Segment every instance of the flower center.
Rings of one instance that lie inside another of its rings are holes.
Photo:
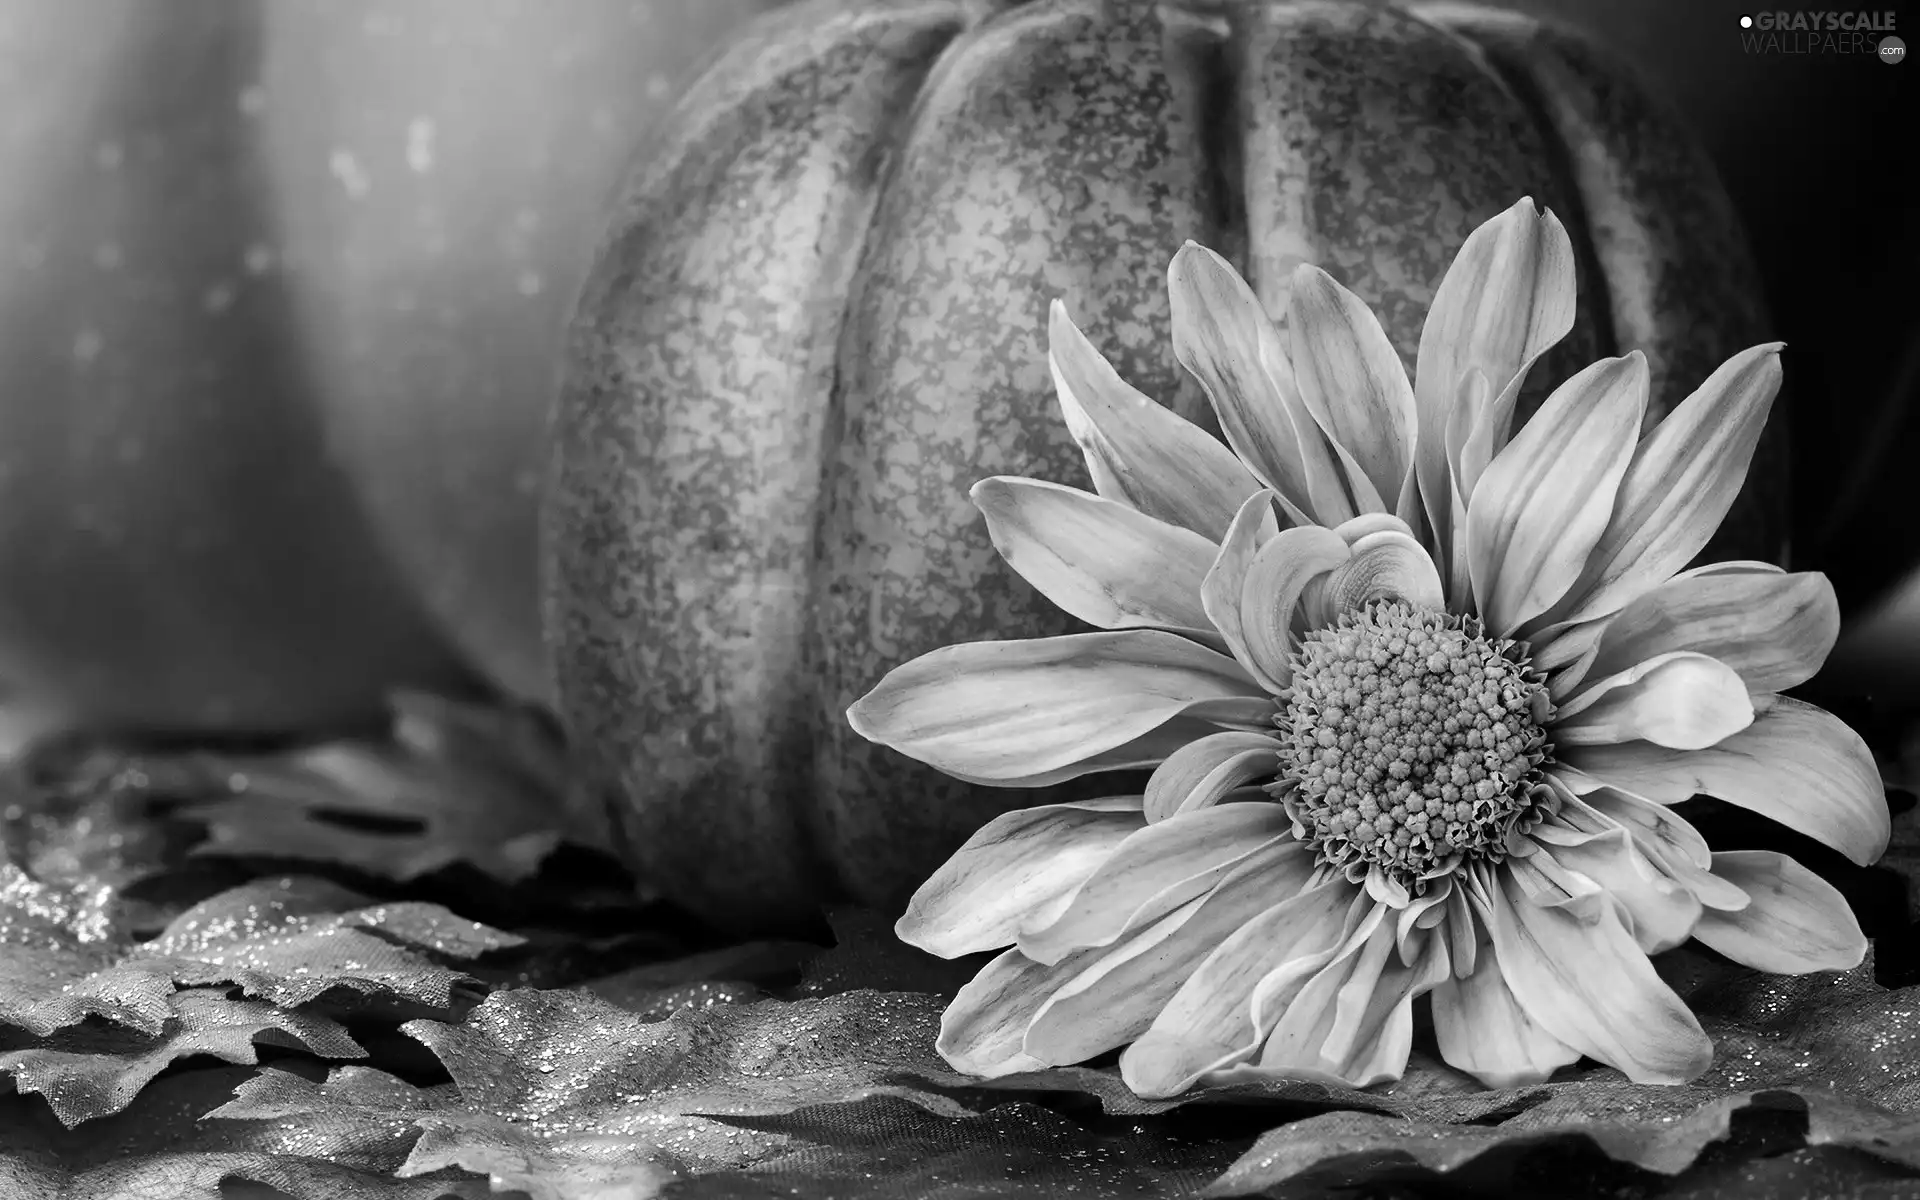
[[[1544,727],[1552,711],[1543,676],[1532,668],[1522,643],[1486,636],[1478,619],[1382,600],[1341,616],[1335,625],[1306,634],[1294,658],[1292,683],[1275,723],[1283,730],[1280,780],[1273,785],[1324,861],[1344,868],[1356,882],[1376,865],[1412,888],[1470,858],[1502,859],[1511,830],[1533,824],[1543,763],[1552,751]]]

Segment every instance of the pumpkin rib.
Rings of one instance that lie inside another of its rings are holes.
[[[1064,633],[1078,628],[996,559],[965,493],[979,475],[1006,473],[1086,484],[1085,464],[1061,421],[1047,374],[1044,333],[1048,300],[1060,294],[1095,337],[1118,337],[1127,349],[1116,366],[1160,400],[1198,412],[1164,336],[1170,316],[1161,273],[1140,270],[1201,225],[1194,138],[1165,71],[1165,28],[1155,5],[1041,0],[1004,13],[969,32],[928,80],[870,240],[841,350],[845,426],[828,505],[817,625],[822,668],[813,819],[841,880],[867,904],[896,904],[964,829],[1053,793],[965,786],[858,738],[846,724],[844,710],[897,662],[938,646],[1014,629]]]
[[[616,220],[580,301],[554,449],[557,484],[548,515],[548,605],[563,716],[605,792],[641,800],[646,817],[623,823],[624,850],[652,882],[724,925],[756,920],[799,927],[828,886],[802,815],[813,740],[806,721],[812,672],[804,651],[815,555],[819,479],[840,320],[835,302],[853,275],[880,184],[876,148],[959,25],[956,4],[913,0],[888,5],[828,0],[750,31],[689,96],[687,126],[664,131],[629,179]],[[725,348],[717,361],[697,350],[706,344]]]

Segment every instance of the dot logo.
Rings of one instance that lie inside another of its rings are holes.
[[[1881,62],[1892,64],[1903,62],[1906,52],[1906,48],[1903,40],[1897,36],[1887,36],[1880,41],[1877,48],[1877,55]]]
[[[1742,29],[1751,29],[1755,21],[1751,15],[1742,15],[1739,19],[1739,24]]]

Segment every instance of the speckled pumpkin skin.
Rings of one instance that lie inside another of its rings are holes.
[[[1468,231],[1527,193],[1563,216],[1582,255],[1578,327],[1535,373],[1529,407],[1581,364],[1637,346],[1652,360],[1656,412],[1664,414],[1728,354],[1768,336],[1753,271],[1731,210],[1701,155],[1588,47],[1509,15],[1452,7],[1422,15],[1368,3],[1249,3],[1200,5],[1191,13],[1118,0],[823,0],[773,14],[739,38],[638,158],[572,324],[543,542],[545,612],[563,717],[605,790],[631,858],[670,895],[734,927],[790,926],[836,896],[892,908],[971,831],[995,813],[1065,794],[964,786],[852,734],[843,711],[895,664],[952,641],[1068,633],[1076,627],[997,560],[966,489],[981,476],[1007,472],[1089,485],[1053,398],[1044,355],[1046,306],[1057,295],[1128,380],[1203,425],[1213,422],[1171,355],[1165,265],[1186,237],[1228,253],[1274,309],[1291,266],[1316,261],[1373,305],[1410,367],[1432,291]],[[1711,556],[1778,558],[1783,527],[1783,451],[1776,438]],[[1122,790],[1127,780],[1080,781],[1073,794]]]

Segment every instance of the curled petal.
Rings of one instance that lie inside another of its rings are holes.
[[[1199,589],[1219,549],[1214,542],[1190,530],[1147,515],[1123,503],[1048,482],[1014,477],[992,477],[975,484],[969,495],[985,517],[993,545],[1012,568],[1062,610],[1098,628],[1161,627],[1208,639],[1217,637],[1202,605]]]
[[[1387,532],[1395,532],[1410,536],[1414,536],[1414,531],[1407,521],[1396,515],[1383,512],[1361,514],[1336,526],[1335,530],[1350,547],[1372,534]]]
[[[1027,1027],[1051,993],[1090,965],[1101,952],[1091,950],[1050,965],[1035,963],[1013,948],[996,957],[958,992],[943,1013],[936,1049],[957,1071],[990,1079],[1047,1066],[1027,1055],[1023,1048]]]
[[[1267,909],[1297,893],[1313,872],[1312,855],[1301,843],[1290,841],[1244,861],[1202,897],[1191,901],[1126,938],[1054,993],[1043,1005],[1026,1031],[1025,1051],[1035,1059],[1054,1064],[1075,1063],[1137,1038],[1198,966],[1232,933]]]
[[[1297,608],[1309,584],[1350,559],[1353,552],[1335,531],[1319,526],[1304,526],[1282,531],[1258,550],[1246,570],[1239,600],[1239,627],[1249,658],[1258,665],[1264,677],[1284,687],[1291,679],[1292,630]]]
[[[1357,494],[1364,497],[1362,511],[1398,511],[1402,495],[1412,495],[1412,466],[1417,429],[1414,395],[1398,355],[1376,317],[1361,300],[1318,267],[1303,263],[1294,273],[1289,302],[1288,325],[1295,378],[1302,401],[1342,455]]]
[[[1728,360],[1642,440],[1619,487],[1615,508],[1560,616],[1573,620],[1605,615],[1677,572],[1707,544],[1739,492],[1781,381],[1780,342],[1752,347]]]
[[[1140,797],[1050,805],[1002,813],[980,829],[917,889],[895,931],[905,943],[949,959],[1014,943],[1021,921],[1068,898],[1129,835],[1144,826]]]
[[[1431,1008],[1440,1054],[1449,1065],[1473,1075],[1489,1088],[1501,1089],[1542,1082],[1558,1069],[1579,1060],[1581,1053],[1552,1035],[1531,1018],[1514,997],[1499,968],[1497,954],[1490,940],[1482,940],[1475,951],[1476,967],[1466,974],[1440,981],[1432,993]]]
[[[1526,1013],[1556,1039],[1619,1070],[1637,1083],[1683,1083],[1702,1073],[1712,1060],[1712,1043],[1681,999],[1662,981],[1612,906],[1601,907],[1589,921],[1562,908],[1535,904],[1517,887],[1509,871],[1498,871],[1498,889],[1490,904],[1489,925],[1501,972]]]
[[[1203,580],[1201,595],[1203,608],[1212,624],[1222,635],[1238,663],[1268,693],[1278,693],[1284,685],[1267,675],[1248,649],[1240,610],[1242,591],[1257,551],[1276,534],[1262,529],[1273,524],[1272,506],[1273,492],[1263,489],[1247,499],[1232,519],[1216,559]]]
[[[1306,890],[1267,909],[1228,935],[1185,981],[1147,1031],[1123,1053],[1120,1064],[1123,1080],[1138,1094],[1149,1097],[1177,1095],[1207,1072],[1249,1057],[1260,1048],[1249,1003],[1257,985],[1275,971],[1291,972],[1304,978],[1330,958],[1344,940],[1343,930],[1356,903],[1357,890],[1343,880],[1334,880]]]
[[[1111,945],[1127,929],[1154,919],[1206,891],[1249,856],[1292,840],[1291,821],[1280,804],[1236,803],[1201,809],[1135,830],[1088,876],[1054,920],[1023,925],[1017,944],[1029,959],[1052,963],[1081,948]]]
[[[1736,912],[1707,911],[1694,934],[1702,943],[1736,961],[1769,973],[1790,974],[1853,968],[1863,961],[1869,944],[1845,898],[1836,888],[1786,855],[1764,851],[1717,852],[1713,857],[1713,872],[1747,893],[1751,903]]]
[[[1741,678],[1726,664],[1701,654],[1672,651],[1589,685],[1561,706],[1552,735],[1557,746],[1585,746],[1641,740],[1665,747],[1692,751],[1711,746],[1746,728],[1754,719],[1754,704]]]
[[[1061,769],[1110,751],[1154,730],[1197,703],[1259,695],[1257,687],[1233,660],[1174,634],[1144,629],[1037,639],[965,643],[942,648],[897,667],[847,711],[855,732],[942,770],[978,781],[1012,780]]]
[[[1438,544],[1445,545],[1451,536],[1445,440],[1450,410],[1468,370],[1479,369],[1497,395],[1572,328],[1575,311],[1574,257],[1570,237],[1552,212],[1538,211],[1528,196],[1470,233],[1437,289],[1418,347],[1415,386],[1419,428],[1418,483]],[[1495,453],[1504,443],[1511,409],[1495,429]]]
[[[1260,486],[1242,462],[1216,438],[1129,386],[1072,322],[1062,302],[1055,300],[1049,312],[1049,363],[1067,428],[1082,451],[1099,494],[1211,539],[1218,539],[1242,501]]]
[[[1631,459],[1649,391],[1645,357],[1637,352],[1595,363],[1561,384],[1488,466],[1468,500],[1468,553],[1473,589],[1490,628],[1504,637],[1551,607],[1578,578],[1592,549],[1606,530],[1617,487]]]
[[[1352,557],[1328,573],[1320,601],[1326,608],[1326,619],[1339,612],[1356,610],[1371,601],[1390,598],[1403,600],[1416,606],[1437,609],[1445,608],[1445,590],[1436,566],[1420,542],[1408,534],[1390,530],[1369,534],[1351,544]]]
[[[1839,633],[1840,613],[1832,586],[1823,574],[1719,569],[1685,572],[1629,603],[1603,625],[1588,673],[1597,676],[1612,674],[1672,651],[1691,651],[1712,656],[1737,672],[1752,693],[1779,692],[1806,682],[1821,668]]]
[[[1224,258],[1190,241],[1176,255],[1168,271],[1174,348],[1177,360],[1199,380],[1210,399],[1229,444],[1263,484],[1322,523],[1333,523],[1355,515],[1343,472],[1317,423],[1302,402],[1278,333],[1250,287]]]
[[[1890,817],[1880,773],[1864,741],[1842,721],[1817,707],[1780,696],[1747,729],[1705,750],[1682,752],[1643,743],[1563,747],[1558,753],[1570,766],[1602,782],[1664,804],[1675,804],[1702,793],[1764,815],[1840,851],[1857,864],[1869,865],[1885,851],[1890,835]]]
[[[1217,804],[1226,794],[1257,779],[1271,778],[1278,770],[1278,741],[1269,733],[1222,731],[1191,743],[1172,754],[1156,769],[1145,787],[1144,811],[1148,821],[1159,822],[1181,813]]]

